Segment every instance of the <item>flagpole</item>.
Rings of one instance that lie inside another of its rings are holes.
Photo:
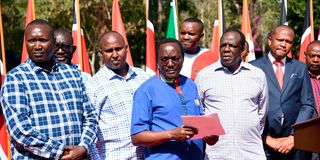
[[[309,5],[310,9],[310,18],[311,32],[311,42],[314,41],[314,29],[313,14],[313,0],[310,0],[310,7]]]
[[[83,70],[82,49],[81,36],[80,15],[80,4],[79,0],[76,0],[76,4],[75,2],[76,8],[76,15],[77,31],[77,39],[78,47],[77,45],[78,53],[79,63],[79,67],[83,72],[84,68]]]
[[[5,51],[4,40],[3,31],[2,16],[2,2],[0,5],[0,32],[1,48],[2,57],[3,69],[3,75],[7,74],[6,73],[6,60]]]

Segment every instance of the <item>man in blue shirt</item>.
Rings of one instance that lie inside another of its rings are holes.
[[[187,159],[194,160],[203,158],[203,144],[202,139],[192,140],[190,139],[197,133],[197,129],[192,127],[183,125],[181,117],[183,115],[202,115],[202,108],[199,99],[196,86],[192,80],[179,74],[182,67],[184,54],[182,46],[179,41],[172,39],[164,39],[159,42],[157,46],[157,55],[158,68],[160,73],[160,77],[154,76],[141,85],[135,93],[132,114],[131,137],[134,145],[142,146],[146,146],[145,155],[145,159]],[[214,145],[216,137],[206,137],[206,142]]]
[[[12,159],[85,159],[86,157],[88,148],[94,140],[96,136],[97,116],[86,94],[84,85],[82,81],[80,72],[76,69],[68,65],[60,63],[56,63],[53,59],[53,54],[55,49],[54,42],[53,27],[45,20],[38,19],[29,23],[25,30],[26,47],[29,56],[28,60],[11,70],[6,76],[1,91],[1,102],[3,109],[7,127],[10,134],[10,143],[12,154]]]

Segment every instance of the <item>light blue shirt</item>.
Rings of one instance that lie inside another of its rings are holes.
[[[87,91],[91,101],[93,104],[99,117],[99,124],[96,144],[90,148],[90,155],[91,159],[97,160],[101,159],[104,160],[108,159],[112,160],[135,159],[143,159],[143,147],[138,148],[131,143],[130,131],[131,121],[131,115],[133,99],[133,95],[136,90],[143,82],[150,77],[142,70],[130,66],[126,78],[116,74],[111,70],[105,66],[95,74],[86,84]]]

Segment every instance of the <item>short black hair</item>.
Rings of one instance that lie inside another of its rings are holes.
[[[72,42],[73,45],[73,40],[71,32],[68,31],[62,28],[57,28],[59,29],[55,29],[54,32],[54,36],[56,39],[56,34],[60,34],[58,33],[68,36],[68,38],[70,38]]]
[[[194,17],[192,17],[185,19],[182,23],[182,24],[186,22],[198,23],[200,26],[201,33],[203,33],[204,27],[204,26],[203,22],[199,19]]]
[[[241,42],[240,45],[243,50],[244,48],[244,44],[245,46],[246,40],[244,35],[240,30],[234,28],[228,29],[223,33],[223,35],[221,36],[221,40],[222,38],[226,33],[230,32],[234,32],[239,34],[240,38],[241,41],[239,42]]]
[[[28,29],[31,27],[29,26],[38,25],[44,25],[48,27],[49,29],[50,36],[51,36],[53,40],[54,38],[54,28],[47,20],[41,19],[36,19],[32,21],[26,26],[25,31],[25,32],[29,30]]]
[[[169,43],[174,43],[178,44],[179,48],[180,48],[182,57],[184,57],[184,49],[182,45],[177,39],[171,38],[166,38],[158,40],[156,47],[156,54],[158,59],[159,53],[159,49],[161,45]]]

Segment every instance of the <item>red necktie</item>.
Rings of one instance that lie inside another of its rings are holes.
[[[276,75],[280,88],[282,89],[284,74],[281,68],[282,66],[282,61],[280,60],[276,60],[273,62],[276,66]]]

